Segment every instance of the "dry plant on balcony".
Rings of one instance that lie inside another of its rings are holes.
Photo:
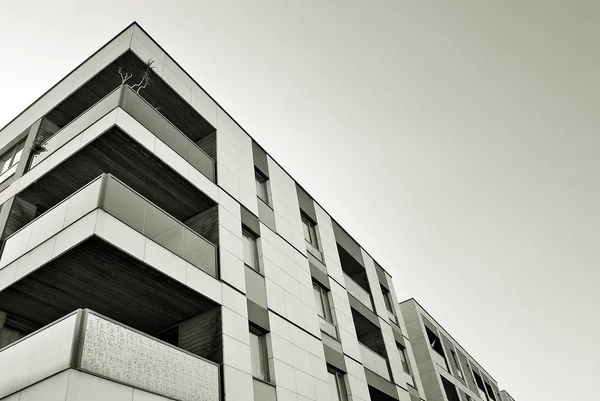
[[[144,71],[141,78],[139,82],[132,85],[129,85],[135,92],[139,94],[141,90],[149,86],[152,82],[152,74],[155,67],[154,64],[154,60],[150,59],[145,63]],[[121,85],[126,85],[129,80],[133,77],[133,74],[128,72],[123,72],[122,68],[120,65],[118,68],[118,72],[121,78]]]

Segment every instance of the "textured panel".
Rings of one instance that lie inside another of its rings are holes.
[[[126,328],[88,313],[85,340],[82,352],[81,369],[133,386],[183,401],[193,400],[214,401],[219,400],[219,374],[217,366]]]
[[[70,363],[76,314],[49,326],[17,343],[2,350],[0,354],[0,398],[12,393],[68,368]]]

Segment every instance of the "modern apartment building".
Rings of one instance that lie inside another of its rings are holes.
[[[415,299],[410,299],[400,303],[401,313],[415,354],[418,371],[427,401],[515,401],[504,391],[500,391],[497,382],[453,338]]]
[[[137,24],[132,24],[58,83],[0,131],[0,221],[2,252],[0,259],[0,399],[13,401],[96,400],[129,401],[162,400],[351,401],[424,400],[424,391],[390,275]],[[150,59],[153,67],[150,84],[143,78]]]

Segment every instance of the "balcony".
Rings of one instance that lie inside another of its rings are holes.
[[[344,272],[344,277],[347,291],[355,298],[371,311],[374,311],[371,295],[365,290],[357,283]]]
[[[213,182],[215,181],[215,162],[208,154],[167,119],[153,106],[128,86],[120,86],[77,117],[62,128],[55,132],[45,132],[46,135],[50,135],[43,144],[47,151],[34,156],[30,162],[29,169],[33,168],[81,133],[111,111],[119,107],[127,112],[166,145],[187,161],[191,165]]]
[[[438,365],[448,372],[449,372],[445,357],[437,352],[438,351],[433,350],[433,352],[431,352],[432,358],[433,361]]]
[[[388,366],[387,360],[359,342],[359,347],[360,349],[362,362],[365,368],[380,376],[389,381],[391,381]]]
[[[219,365],[103,316],[93,311],[80,309],[0,349],[0,399],[64,370],[75,369],[170,398],[185,401],[201,400],[218,401],[220,396]]]
[[[98,208],[105,211],[153,241],[210,275],[216,278],[216,246],[159,208],[111,175],[103,174],[81,189],[6,238],[3,252],[0,261],[0,267],[5,266],[28,251],[34,248],[62,230],[74,221]]]

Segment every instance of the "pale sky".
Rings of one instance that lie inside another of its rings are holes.
[[[305,1],[36,1],[0,1],[0,127],[4,125],[70,71],[135,19],[394,277],[399,299],[415,297],[517,401],[597,400],[600,363],[600,1],[466,1]]]

